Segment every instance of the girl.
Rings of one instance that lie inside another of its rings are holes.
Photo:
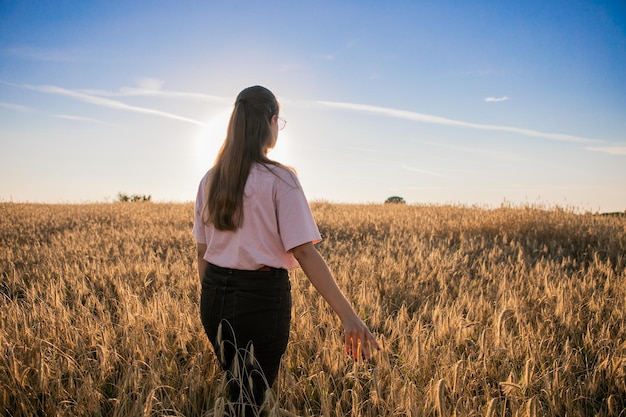
[[[199,278],[202,286],[200,311],[202,323],[222,368],[227,373],[230,402],[237,405],[236,414],[255,415],[263,402],[265,390],[271,387],[277,375],[281,358],[287,346],[292,305],[288,270],[300,266],[314,286],[340,318],[344,329],[346,352],[356,360],[361,356],[370,359],[373,349],[379,348],[374,336],[356,314],[337,285],[326,263],[313,245],[322,240],[298,179],[292,170],[267,157],[267,153],[276,143],[278,132],[286,123],[279,115],[279,103],[271,91],[259,85],[244,89],[238,96],[229,123],[226,137],[213,166],[201,180],[197,194],[193,232],[197,245]]]

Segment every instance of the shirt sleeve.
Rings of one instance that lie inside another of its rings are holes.
[[[192,233],[197,243],[206,244],[206,236],[204,230],[205,226],[202,219],[202,213],[205,202],[204,190],[205,190],[205,177],[200,183],[197,194],[196,199],[194,213],[194,222],[193,226]]]
[[[321,236],[307,200],[302,189],[299,185],[297,187],[291,188],[277,198],[276,205],[279,232],[284,248],[287,252],[300,245],[310,242],[314,244],[321,241]]]

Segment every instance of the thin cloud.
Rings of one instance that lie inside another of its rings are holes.
[[[155,91],[156,90],[161,90],[164,84],[164,81],[159,79],[144,77],[145,78],[140,78],[138,81],[138,86],[142,89]]]
[[[476,148],[439,143],[427,141],[425,144],[436,147],[462,152],[472,153],[485,155],[494,158],[494,159],[505,160],[523,161],[526,158],[522,158],[511,153],[492,150],[493,149]]]
[[[76,90],[75,91],[93,96],[104,97],[137,97],[141,96],[150,97],[158,97],[163,98],[180,99],[210,102],[224,102],[232,99],[229,98],[201,93],[185,92],[169,90],[161,90],[149,89],[138,87],[123,87],[118,91],[112,91],[92,89]]]
[[[399,167],[404,170],[432,176],[441,177],[446,177],[446,175],[440,173],[411,166],[401,162],[396,159],[370,158],[363,158],[362,161],[367,162],[367,166],[380,165],[390,167]],[[372,149],[362,148],[346,148],[349,149],[362,151],[369,152],[374,152],[376,151]],[[386,152],[376,152],[378,154]]]
[[[486,97],[484,100],[484,101],[489,102],[499,102],[508,101],[510,97],[506,96],[502,96],[504,97]]]
[[[435,172],[418,168],[409,166],[405,164],[402,164],[401,167],[402,169],[413,172],[416,172],[432,176],[443,177],[445,177],[445,175]]]
[[[14,56],[23,59],[46,62],[77,62],[77,58],[59,50],[39,48],[27,46],[23,46],[21,47],[12,47],[3,49],[3,54]]]
[[[117,97],[144,96],[178,99],[188,99],[202,101],[227,101],[227,98],[218,96],[199,93],[175,91],[163,89],[164,81],[159,79],[151,78],[141,78],[137,81],[138,87],[123,87],[116,91],[90,89],[76,90],[76,91],[90,95],[105,97]]]
[[[149,90],[140,88],[124,87],[118,93],[112,92],[101,92],[97,95],[122,96],[147,96],[178,99],[188,99],[200,101],[214,102],[216,101],[220,102],[232,100],[232,99],[218,96],[201,93],[185,92],[166,90]]]
[[[596,143],[601,141],[593,139],[564,134],[543,132],[529,129],[505,126],[481,124],[456,120],[438,116],[409,111],[368,105],[342,102],[317,101],[318,104],[329,107],[383,115],[402,119],[434,124],[457,126],[490,131],[499,131],[553,140],[580,143]]]
[[[85,122],[101,124],[109,124],[105,122],[97,119],[87,117],[71,115],[59,114],[55,114],[54,117],[62,119],[74,121]]]
[[[32,108],[25,106],[17,104],[4,102],[0,102],[0,107],[4,108],[21,112],[29,112],[33,110]]]
[[[389,155],[404,156],[407,154],[399,151],[394,151],[387,149],[366,148],[362,147],[345,146],[344,148],[351,151],[357,151],[362,152],[373,153],[377,155],[384,154]]]
[[[591,151],[597,152],[601,152],[613,155],[626,155],[626,146],[608,146],[606,147],[587,147],[584,149]]]
[[[129,105],[119,101],[90,94],[75,90],[66,89],[61,87],[48,85],[38,86],[23,84],[22,85],[4,82],[1,83],[16,87],[39,92],[59,95],[68,97],[94,105],[125,111],[152,115],[204,126],[204,122],[171,113],[149,108]]]

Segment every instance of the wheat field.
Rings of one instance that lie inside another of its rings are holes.
[[[377,336],[383,348],[371,361],[354,363],[344,354],[340,322],[298,268],[291,273],[294,306],[290,342],[266,409],[273,416],[626,416],[626,219],[553,208],[529,207],[503,207],[496,209],[456,206],[350,205],[313,202],[313,211],[324,240],[317,246],[349,299]],[[224,407],[224,380],[199,320],[199,292],[192,227],[193,204],[135,203],[64,205],[1,203],[0,208],[0,413],[7,416],[217,416]]]

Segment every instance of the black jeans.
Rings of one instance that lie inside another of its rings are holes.
[[[288,272],[283,269],[273,269],[269,271],[246,271],[223,268],[209,264],[203,277],[200,309],[202,322],[222,369],[227,372],[229,401],[237,407],[236,415],[256,415],[258,408],[263,402],[266,389],[271,387],[277,375],[281,359],[288,342],[292,307],[291,290]]]

